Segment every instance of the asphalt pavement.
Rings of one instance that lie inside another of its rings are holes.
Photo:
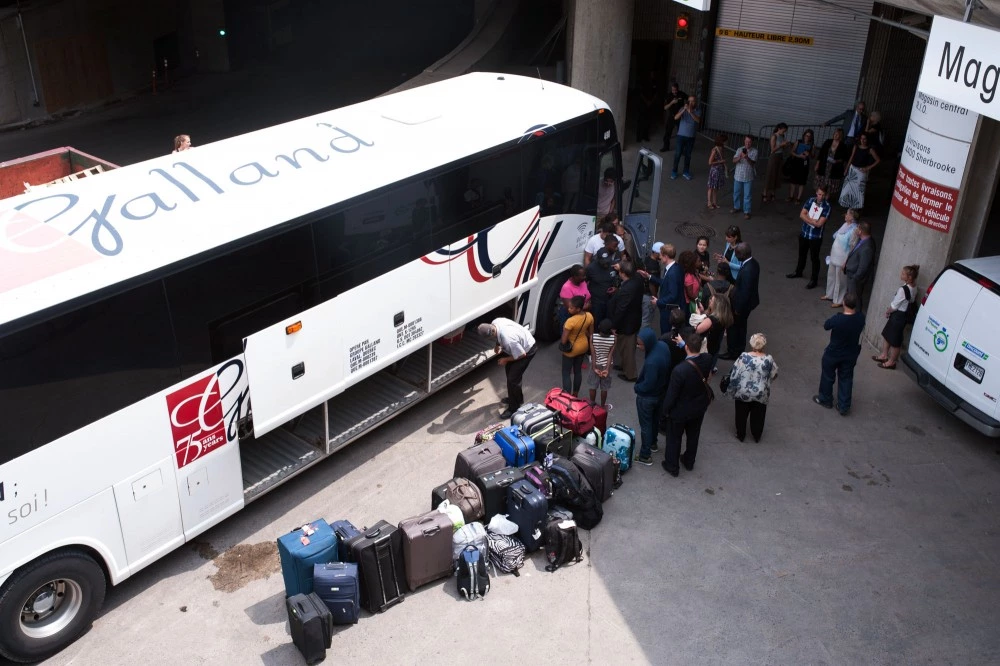
[[[760,207],[758,180],[752,221],[728,214],[729,191],[720,195],[720,210],[708,211],[705,198],[707,141],[697,140],[693,181],[664,179],[657,238],[687,249],[705,229],[713,235],[711,251],[720,250],[725,226],[738,223],[761,265],[761,305],[750,318],[749,332],[764,332],[779,369],[760,444],[735,440],[732,401],[719,396],[707,413],[696,468],[672,479],[657,465],[634,468],[606,506],[602,524],[584,536],[585,561],[547,574],[540,553],[529,559],[520,577],[501,576],[483,601],[459,601],[453,579],[431,583],[382,615],[363,615],[357,626],[337,628],[327,663],[533,663],[782,664],[980,664],[1000,662],[998,611],[1000,532],[996,508],[1000,447],[944,412],[904,373],[876,368],[866,347],[856,370],[853,407],[848,417],[812,404],[827,336],[821,324],[835,311],[801,280],[786,280],[796,257],[797,206],[778,202]],[[475,431],[495,419],[505,383],[500,367],[483,367],[247,507],[243,511],[109,591],[105,609],[89,632],[47,664],[302,664],[288,634],[281,577],[270,545],[276,537],[313,518],[348,519],[359,525],[398,520],[429,510],[429,490],[450,477],[456,452],[471,444]],[[133,133],[115,133],[116,116],[82,118],[78,129],[66,124],[66,143],[87,150],[89,136],[74,133],[96,125],[111,133],[94,153],[102,157],[129,156]],[[525,376],[527,399],[538,401],[559,379],[560,355],[553,344],[540,350]],[[632,385],[614,380],[610,421],[636,425]],[[165,114],[154,136],[164,145],[184,124]],[[870,300],[876,317],[891,294],[874,294]],[[136,120],[135,134],[152,132],[149,119]]]

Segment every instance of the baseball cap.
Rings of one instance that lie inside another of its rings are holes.
[[[651,252],[658,253],[660,252],[664,244],[665,243],[659,242],[655,242],[652,246],[651,248]]]

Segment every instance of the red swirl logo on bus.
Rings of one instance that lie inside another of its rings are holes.
[[[227,442],[227,438],[221,394],[217,375],[213,373],[186,386],[166,396],[178,470],[198,459]]]

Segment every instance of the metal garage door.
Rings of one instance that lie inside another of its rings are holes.
[[[854,105],[870,22],[843,9],[805,0],[720,0],[717,28],[758,33],[811,37],[814,42],[810,46],[734,37],[716,36],[710,82],[709,109],[717,108],[729,115],[748,120],[756,133],[758,127],[784,122],[791,124],[817,124]],[[837,0],[837,4],[870,14],[873,4],[872,0]]]

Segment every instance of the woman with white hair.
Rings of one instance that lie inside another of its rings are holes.
[[[725,394],[736,400],[735,421],[737,437],[741,442],[745,439],[748,418],[750,423],[750,429],[755,442],[759,442],[762,436],[771,387],[771,382],[777,377],[778,369],[774,360],[766,351],[767,338],[761,333],[755,333],[750,337],[749,344],[752,351],[742,353],[735,362],[728,378],[724,378],[721,388]]]

